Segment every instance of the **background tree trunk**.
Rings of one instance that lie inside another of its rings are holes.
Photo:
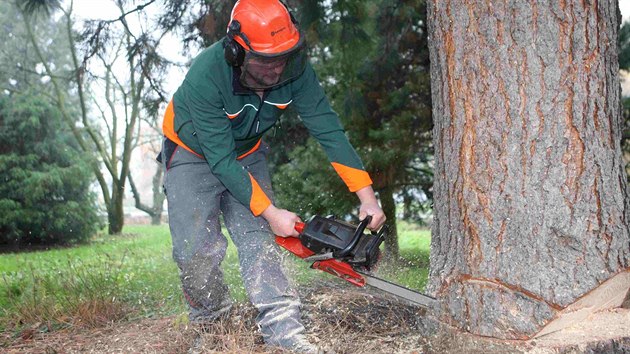
[[[163,169],[161,166],[157,168],[157,170],[152,180],[153,204],[153,211],[155,211],[151,214],[151,225],[160,225],[162,220],[163,207],[165,198],[165,194],[163,192],[163,178],[164,176]]]
[[[382,208],[387,218],[386,224],[390,226],[384,242],[385,246],[385,252],[387,260],[395,262],[399,261],[399,250],[397,229],[396,216],[396,207],[394,198],[393,189],[390,185],[379,190],[379,195]]]
[[[164,173],[162,167],[158,166],[152,180],[152,205],[147,205],[142,203],[138,189],[131,174],[128,175],[129,182],[135,202],[135,207],[140,210],[148,214],[151,218],[151,225],[160,225],[162,220],[163,207],[165,198],[165,195],[162,190]]]
[[[123,205],[124,197],[124,185],[121,185],[122,181],[118,181],[118,183],[112,183],[112,190],[111,205],[107,208],[108,218],[108,232],[110,235],[117,234],[121,233],[124,225],[124,209]]]
[[[435,198],[429,291],[442,300],[441,319],[476,334],[502,338],[528,338],[537,333],[563,309],[610,278],[628,268],[630,263],[629,206],[620,148],[621,125],[620,96],[616,42],[619,23],[617,1],[549,1],[467,2],[448,0],[432,0],[428,6],[435,150]]]

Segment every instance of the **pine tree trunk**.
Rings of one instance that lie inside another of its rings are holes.
[[[577,300],[617,274],[627,271],[630,264],[629,205],[620,147],[621,128],[620,93],[616,41],[619,26],[616,1],[522,1],[492,2],[432,0],[428,6],[435,150],[434,218],[429,291],[441,300],[440,318],[458,327],[480,335],[502,338],[530,338]],[[630,284],[625,275],[616,291],[626,293]]]
[[[383,211],[387,218],[386,224],[388,225],[389,229],[384,242],[385,246],[385,252],[387,259],[394,262],[399,260],[399,253],[398,238],[396,220],[396,211],[395,202],[393,194],[393,189],[390,187],[385,187],[379,191],[379,195]]]

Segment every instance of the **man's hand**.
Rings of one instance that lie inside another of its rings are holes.
[[[361,220],[365,219],[368,215],[372,216],[372,220],[368,226],[369,229],[375,231],[379,230],[386,221],[386,217],[384,213],[379,205],[371,186],[366,186],[368,187],[363,188],[356,192],[357,195],[361,201],[361,204],[359,212],[359,219]]]
[[[384,213],[378,204],[379,203],[362,203],[360,207],[359,216],[359,220],[364,220],[368,215],[372,215],[372,219],[370,223],[367,227],[371,230],[375,231],[379,230],[386,221],[386,217]]]
[[[268,222],[275,235],[283,237],[297,236],[300,234],[295,229],[295,224],[298,222],[302,222],[298,215],[285,209],[279,209],[272,204],[263,211],[262,215]]]

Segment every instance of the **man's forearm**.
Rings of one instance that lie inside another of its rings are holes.
[[[374,203],[378,204],[375,194],[371,185],[369,185],[355,192],[361,202],[361,204]]]

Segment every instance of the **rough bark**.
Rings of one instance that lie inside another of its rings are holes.
[[[616,44],[619,21],[616,1],[483,1],[432,0],[428,7],[431,65],[435,157],[434,214],[429,291],[442,300],[441,318],[458,327],[480,335],[502,338],[530,338],[568,306],[630,265],[629,204],[620,146],[621,131],[620,96]]]

